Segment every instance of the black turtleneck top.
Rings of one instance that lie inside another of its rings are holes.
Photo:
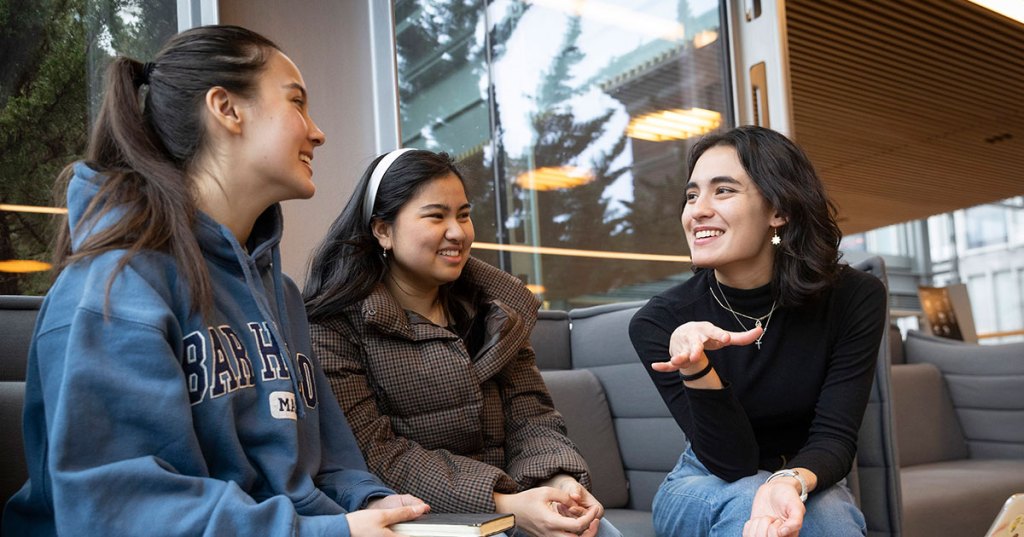
[[[630,337],[644,365],[700,461],[717,477],[731,482],[756,473],[758,469],[774,471],[784,467],[804,467],[817,474],[819,491],[847,476],[853,461],[859,429],[869,396],[885,321],[886,291],[880,279],[844,265],[834,286],[815,300],[795,308],[778,308],[764,324],[768,325],[760,346],[732,346],[706,353],[724,385],[723,389],[687,389],[676,373],[660,373],[650,368],[650,364],[667,360],[670,334],[679,326],[689,321],[707,321],[730,332],[752,329],[755,321],[739,316],[739,321],[713,298],[711,288],[721,301],[722,297],[711,270],[701,270],[689,280],[652,298],[630,322]],[[773,303],[769,286],[746,290],[720,286],[733,310],[758,318],[769,312]]]

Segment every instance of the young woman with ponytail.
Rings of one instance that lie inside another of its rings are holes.
[[[84,161],[74,163],[61,175],[70,213],[57,241],[55,282],[42,307],[29,357],[24,422],[29,481],[8,503],[3,518],[3,535],[393,535],[387,526],[421,515],[428,507],[413,496],[398,496],[370,474],[311,348],[303,302],[294,283],[281,273],[278,247],[282,228],[279,201],[313,196],[311,157],[325,137],[310,117],[304,81],[295,65],[270,40],[239,27],[213,26],[190,30],[173,37],[150,64],[118,57],[109,68],[104,99]]]

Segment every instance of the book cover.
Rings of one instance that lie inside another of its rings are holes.
[[[481,537],[497,534],[513,528],[515,524],[514,515],[506,514],[482,513],[478,514],[458,513],[428,513],[415,520],[395,524],[390,527],[392,531],[412,537],[460,537],[464,536]]]

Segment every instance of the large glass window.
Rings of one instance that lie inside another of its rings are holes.
[[[477,232],[476,255],[522,278],[554,309],[649,297],[655,292],[688,276],[689,263],[679,220],[688,147],[700,134],[732,126],[719,0],[612,0],[581,2],[570,0],[399,0],[395,1],[402,145],[450,152],[458,156],[469,181]]]
[[[1007,219],[1006,208],[996,204],[973,207],[965,211],[966,224],[965,229],[968,248],[978,248],[986,246],[1006,244],[1008,239]]]
[[[115,54],[122,53],[145,59],[151,58],[159,46],[177,30],[176,0],[14,0],[0,3],[0,109],[0,294],[43,294],[48,287],[49,275],[45,270],[57,217],[64,200],[53,200],[53,183],[61,168],[84,154],[90,117],[94,115],[101,96],[103,70]]]
[[[1024,273],[1011,270],[1004,270],[993,273],[994,287],[996,291],[994,296],[995,300],[997,322],[996,329],[1000,331],[1007,331],[1020,330],[1024,325],[1024,299],[1022,299],[1024,288],[1020,287],[1020,274]]]

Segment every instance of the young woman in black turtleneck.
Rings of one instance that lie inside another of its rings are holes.
[[[759,127],[742,127],[703,138],[692,148],[681,220],[696,271],[693,278],[651,299],[634,317],[629,328],[632,342],[689,444],[659,490],[652,509],[658,535],[830,536],[865,535],[865,523],[844,482],[855,456],[858,431],[868,399],[885,318],[886,296],[883,284],[877,278],[838,263],[840,234],[834,210],[813,167],[801,149],[779,133]]]

